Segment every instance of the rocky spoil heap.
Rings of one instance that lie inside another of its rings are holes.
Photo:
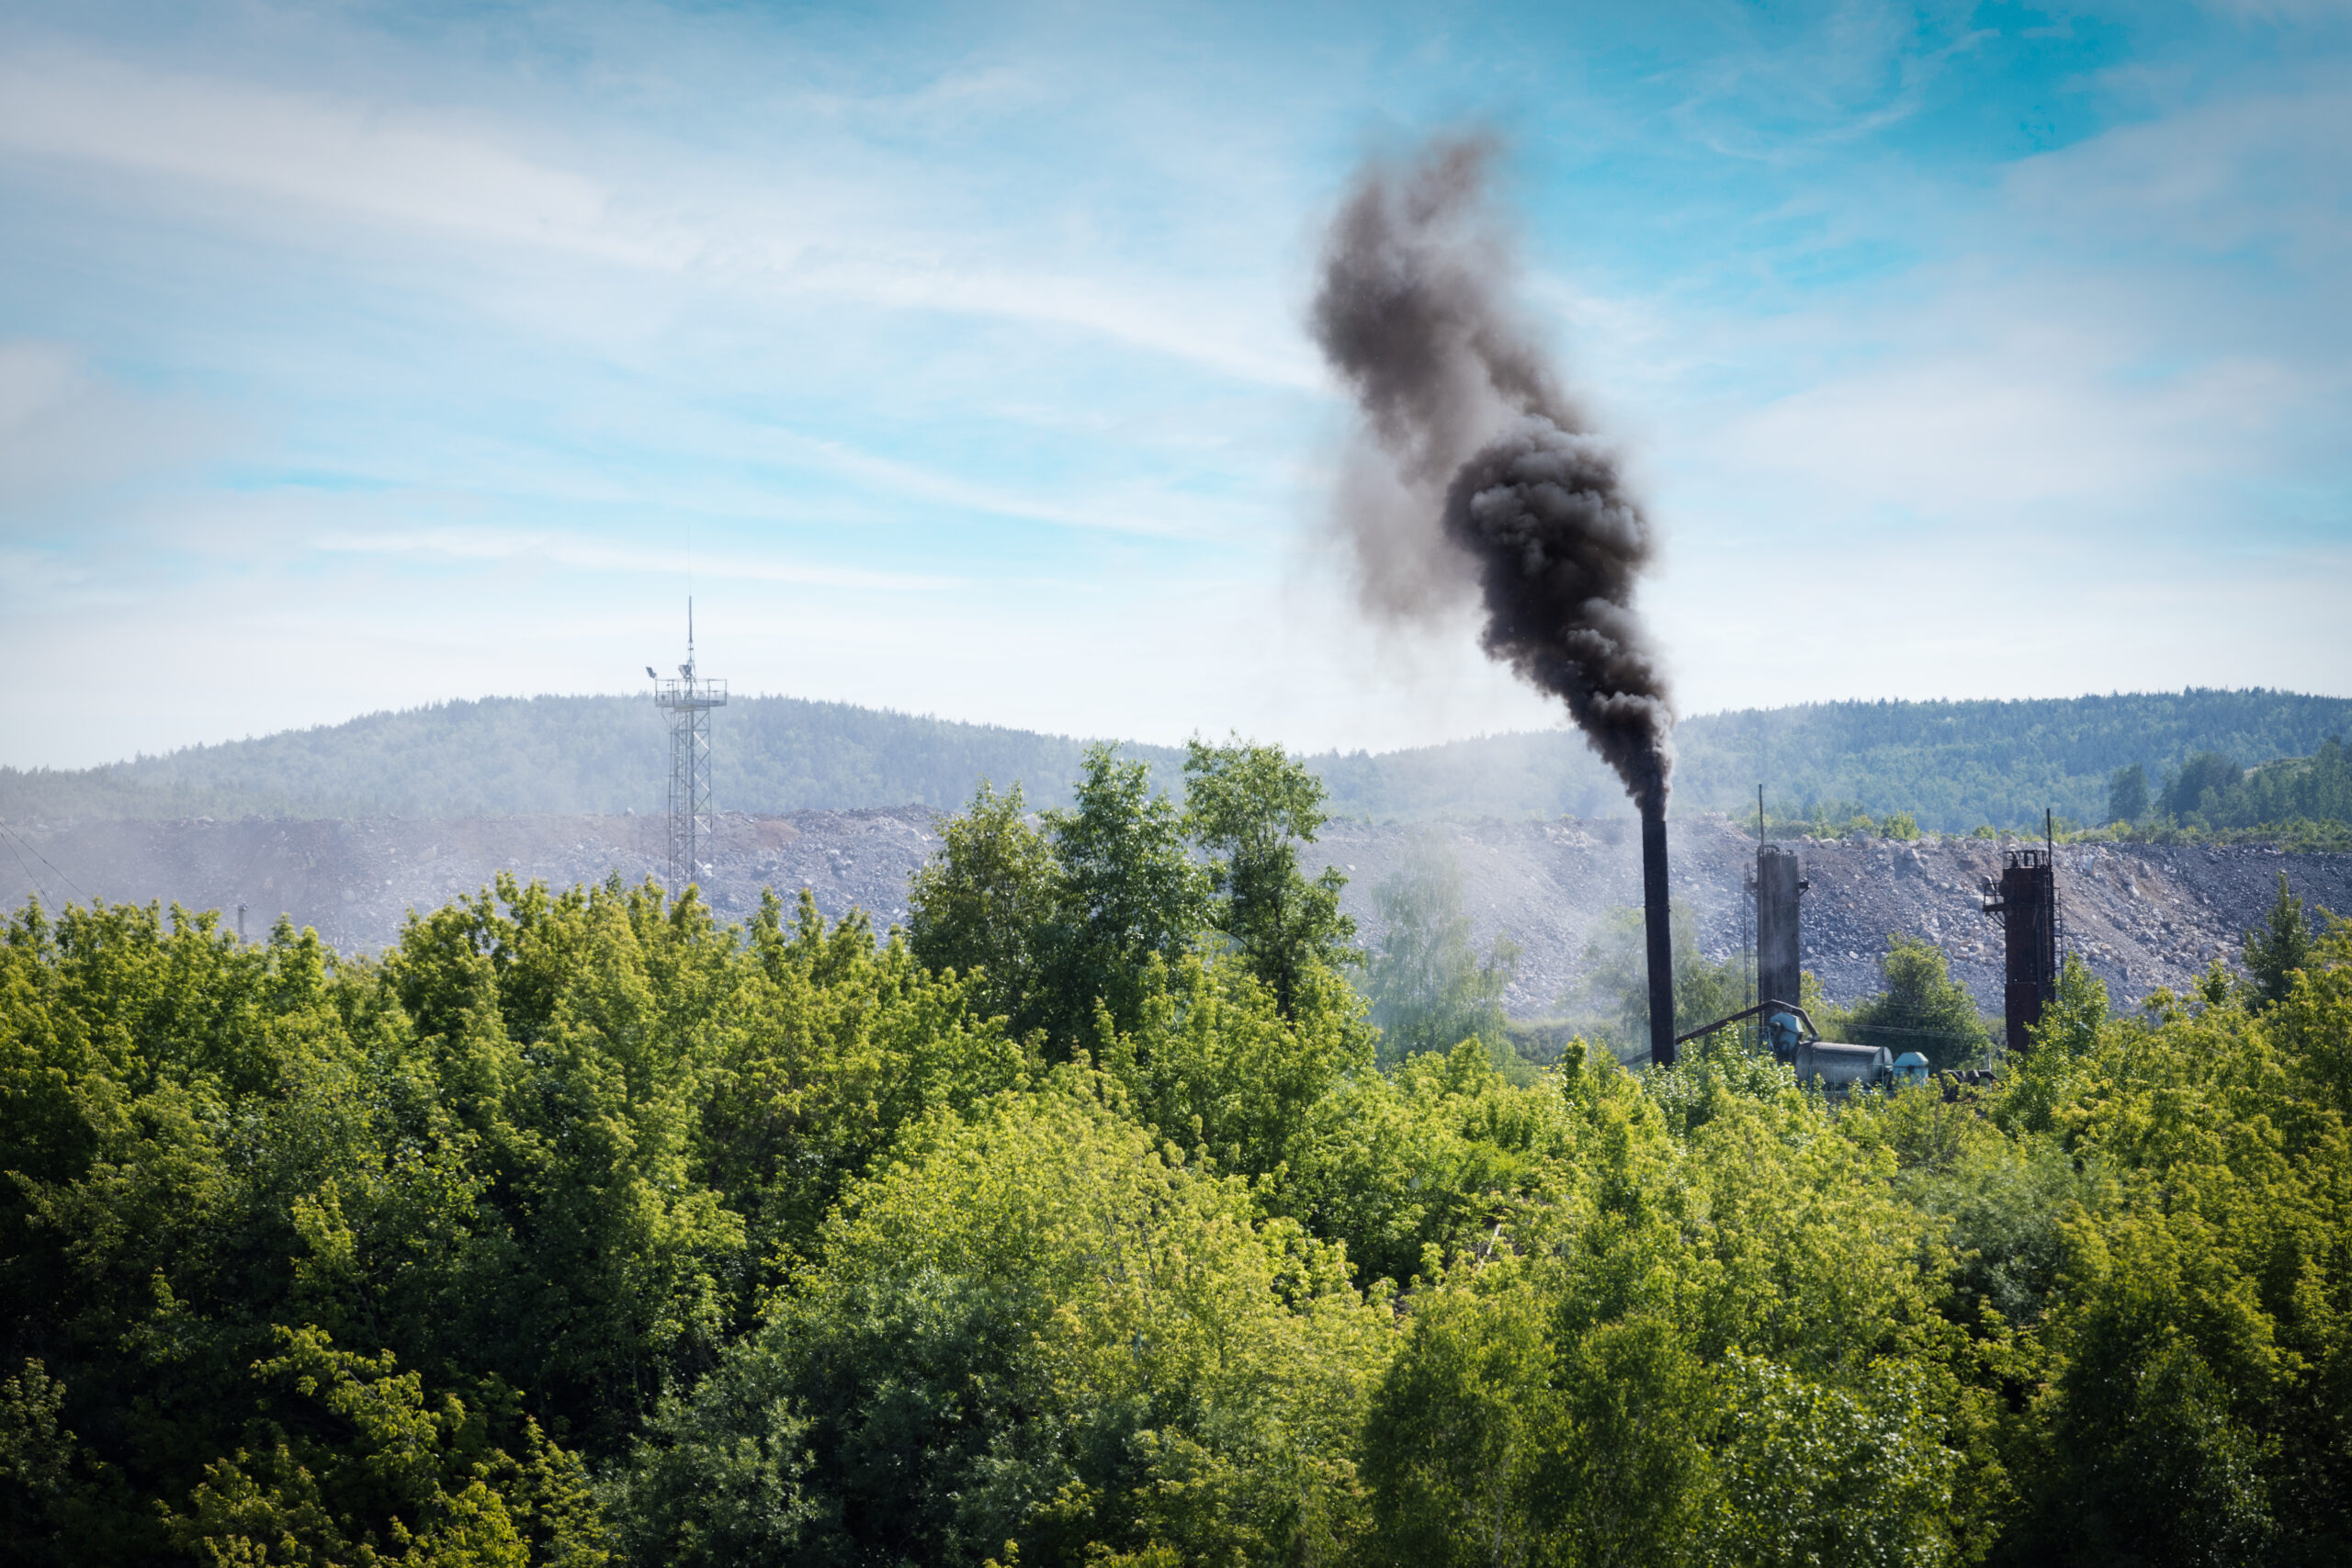
[[[0,861],[0,888],[13,907],[36,891],[52,909],[64,899],[179,903],[191,909],[220,908],[232,927],[242,903],[248,934],[258,940],[281,913],[345,952],[377,951],[396,940],[406,916],[483,889],[501,871],[557,885],[661,876],[667,849],[662,818],[542,816],[451,819],[279,820],[11,824],[22,852]],[[1477,942],[1508,932],[1523,952],[1508,1003],[1518,1016],[1546,1015],[1580,977],[1588,946],[1610,912],[1639,899],[1638,833],[1630,818],[1405,826],[1333,821],[1308,861],[1338,864],[1350,877],[1344,901],[1368,943],[1381,940],[1375,893],[1425,837],[1434,837],[1457,857]],[[2267,911],[2281,870],[2297,894],[2333,909],[2352,911],[2352,855],[2284,854],[2270,849],[2092,845],[2058,849],[2060,904],[2066,939],[2123,1000],[2189,984],[2216,955],[2235,956],[2240,933]],[[1986,1011],[2000,1009],[2003,954],[1999,924],[1982,911],[1981,883],[2000,874],[2001,845],[1971,839],[1903,843],[1862,837],[1793,843],[1811,887],[1803,898],[1804,961],[1835,1000],[1852,1002],[1878,988],[1878,959],[1891,932],[1936,941]],[[721,817],[705,852],[704,894],[723,919],[747,919],[771,886],[791,901],[805,886],[829,918],[864,908],[880,931],[906,919],[908,874],[939,845],[933,812],[909,808]],[[1673,892],[1695,915],[1702,948],[1716,959],[1737,954],[1743,940],[1753,839],[1720,817],[1672,825]]]

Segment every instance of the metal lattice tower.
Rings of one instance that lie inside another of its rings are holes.
[[[655,702],[671,714],[671,765],[669,789],[668,886],[673,897],[679,896],[700,874],[699,844],[711,837],[712,815],[710,710],[728,704],[727,682],[698,677],[695,660],[692,600],[688,602],[688,654],[675,679],[661,678],[649,665],[647,673],[655,680]]]

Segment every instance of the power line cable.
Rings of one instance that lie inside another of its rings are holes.
[[[48,890],[41,883],[38,875],[30,871],[29,864],[25,862],[22,854],[12,841],[10,845],[11,851],[18,862],[37,893],[44,898],[49,897]]]
[[[0,821],[0,830],[6,830],[17,842],[32,851],[33,854],[70,888],[86,900],[94,902],[89,895],[51,863],[12,825]],[[20,865],[23,859],[19,853]],[[28,867],[28,876],[31,874]]]
[[[1959,1039],[1974,1039],[1979,1037],[1967,1032],[1871,1023],[1850,1025],[1856,1032],[1888,1032]]]

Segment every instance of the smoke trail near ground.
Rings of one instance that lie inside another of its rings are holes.
[[[1631,604],[1636,579],[1654,553],[1652,532],[1608,445],[1587,430],[1512,299],[1514,249],[1488,193],[1496,144],[1476,135],[1441,138],[1407,161],[1374,160],[1360,172],[1327,238],[1312,325],[1326,357],[1352,387],[1366,423],[1340,484],[1334,522],[1350,548],[1364,605],[1384,619],[1428,618],[1475,589],[1485,606],[1484,649],[1540,689],[1562,696],[1581,730],[1645,810],[1663,810],[1673,761],[1673,713],[1661,657]]]

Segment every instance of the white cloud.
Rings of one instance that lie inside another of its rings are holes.
[[[2178,496],[2181,484],[2238,470],[2271,412],[2291,404],[2312,390],[2312,378],[2278,360],[2251,357],[2189,366],[2163,376],[2130,378],[2132,346],[2054,322],[2023,323],[2011,317],[2009,327],[1974,355],[1889,355],[1887,362],[1772,401],[1733,422],[1711,454],[1736,473],[1763,476],[1818,504],[1895,508],[1915,518],[1959,519],[2056,502],[2091,503],[2107,515]],[[1974,313],[1976,303],[1964,297],[1937,301],[1938,310]]]
[[[439,238],[556,252],[628,268],[696,276],[770,295],[841,299],[888,309],[1002,318],[1076,329],[1245,380],[1291,388],[1322,386],[1321,374],[1290,332],[1272,337],[1221,300],[1168,278],[1125,276],[1116,269],[1076,274],[1035,260],[1012,268],[976,249],[972,233],[930,229],[890,209],[929,194],[921,187],[878,197],[831,164],[842,150],[815,145],[789,152],[746,185],[693,184],[691,206],[671,192],[579,172],[514,150],[515,131],[476,117],[158,70],[81,52],[21,52],[0,64],[0,146],[23,157],[94,163],[167,181],[195,182],[264,203],[421,231]],[[684,149],[665,149],[653,164],[691,162]],[[215,221],[236,220],[213,202]]]
[[[2127,265],[2147,259],[2132,249],[2154,243],[2168,258],[2224,256],[2256,246],[2294,265],[2338,266],[2352,246],[2352,77],[2337,62],[2290,69],[2258,91],[2242,91],[2171,109],[2145,122],[2122,126],[2072,147],[2021,162],[2009,175],[2006,191],[2016,210],[2044,231],[2106,253]]]
[[[639,265],[675,265],[683,255],[623,235],[613,220],[611,197],[592,180],[518,156],[484,133],[439,116],[140,68],[88,55],[28,52],[0,64],[0,146],[41,157],[84,160],[383,220],[507,243],[558,245]]]

